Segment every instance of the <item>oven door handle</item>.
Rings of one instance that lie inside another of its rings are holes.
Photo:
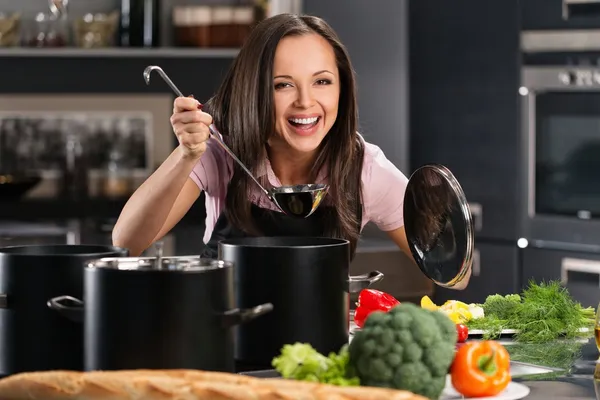
[[[564,20],[568,20],[572,17],[585,17],[596,16],[600,14],[600,0],[562,0],[562,16]]]
[[[478,203],[469,202],[468,204],[471,215],[473,220],[474,226],[474,228],[476,232],[480,232],[482,229],[482,204]]]
[[[565,286],[568,282],[568,272],[576,272],[597,275],[599,281],[598,283],[600,288],[600,261],[572,258],[566,257],[562,259],[561,266],[561,283]]]
[[[473,252],[472,273],[473,276],[476,277],[480,276],[481,272],[481,258],[479,249],[475,248]]]

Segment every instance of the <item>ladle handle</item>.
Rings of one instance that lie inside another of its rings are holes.
[[[270,194],[259,182],[254,176],[230,149],[223,141],[220,136],[220,134],[216,127],[212,123],[209,128],[212,138],[216,140],[219,144],[238,164],[254,181],[265,194],[270,198]]]
[[[270,194],[259,182],[254,176],[231,150],[223,141],[217,128],[212,123],[209,128],[212,138],[216,140],[219,144],[238,164],[254,181],[263,192],[271,199],[272,199]],[[143,77],[148,85],[150,81],[150,76],[153,71],[157,72],[169,86],[178,97],[186,97],[181,91],[161,68],[157,66],[149,66],[144,70]],[[198,108],[201,110],[203,106],[200,102]]]

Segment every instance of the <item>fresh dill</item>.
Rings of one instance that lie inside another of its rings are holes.
[[[570,296],[567,289],[557,281],[537,283],[531,280],[520,296],[515,294],[504,296],[498,294],[489,296],[482,306],[484,310],[484,318],[471,320],[468,324],[469,329],[480,329],[484,331],[483,339],[497,339],[501,336],[502,330],[509,329],[515,330],[514,341],[521,343],[546,343],[561,339],[588,338],[592,336],[595,320],[595,311],[592,307],[584,308]]]

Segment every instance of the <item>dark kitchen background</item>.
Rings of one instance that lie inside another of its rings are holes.
[[[145,2],[155,16],[144,26],[137,0],[69,0],[67,9],[49,7],[48,0],[0,0],[0,236],[0,245],[65,241],[69,243],[110,243],[111,228],[128,196],[172,150],[176,142],[168,124],[174,95],[162,80],[156,78],[147,86],[141,73],[148,64],[160,65],[183,91],[205,100],[213,93],[251,26],[265,16],[287,11],[321,15],[335,27],[350,50],[358,75],[361,131],[368,140],[378,145],[406,175],[425,163],[442,163],[451,169],[460,181],[470,203],[476,226],[476,248],[471,286],[461,293],[435,289],[387,238],[371,226],[365,230],[351,274],[371,271],[375,265],[387,277],[375,286],[411,302],[428,293],[438,302],[451,298],[480,303],[488,294],[517,292],[528,280],[562,279],[579,301],[596,307],[600,292],[600,66],[600,1],[590,0],[392,0],[154,0]],[[205,215],[203,196],[165,241],[165,254],[200,254]],[[122,19],[122,10],[131,6],[130,19]]]

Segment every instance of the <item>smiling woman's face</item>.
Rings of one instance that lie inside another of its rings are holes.
[[[333,48],[324,38],[317,34],[285,37],[280,41],[276,50],[273,69],[275,114],[276,118],[275,125],[277,137],[270,140],[271,145],[283,145],[296,152],[303,153],[310,153],[316,150],[333,125],[337,116],[340,93],[339,74]]]

